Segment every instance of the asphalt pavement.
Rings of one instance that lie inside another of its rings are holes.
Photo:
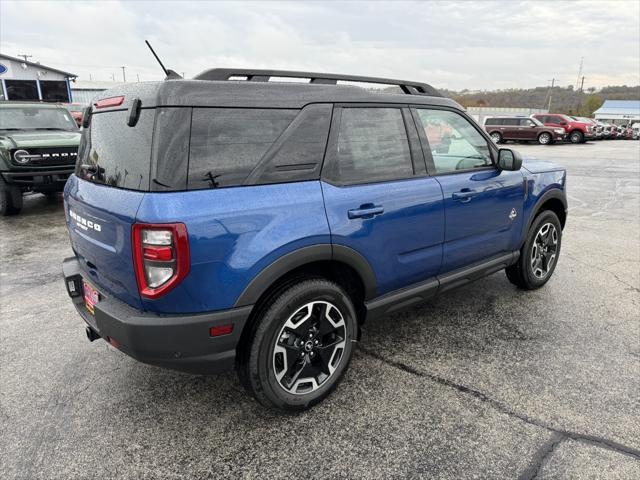
[[[88,343],[81,320],[67,297],[61,277],[61,260],[71,254],[61,200],[51,201],[40,195],[28,196],[21,216],[0,219],[0,479],[36,479],[365,478],[521,479],[640,479],[640,141],[603,141],[577,145],[510,145],[525,155],[554,161],[567,167],[570,210],[558,266],[552,279],[540,290],[525,293],[514,288],[501,272],[440,297],[423,306],[368,323],[349,370],[339,387],[326,401],[304,414],[284,415],[265,410],[245,393],[233,373],[214,377],[192,376],[140,364],[101,341]]]

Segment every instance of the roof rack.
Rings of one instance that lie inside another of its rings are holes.
[[[428,84],[418,82],[372,77],[346,75],[278,70],[240,69],[217,68],[204,71],[193,78],[199,80],[224,81],[233,80],[233,77],[246,77],[246,81],[257,82],[268,82],[271,77],[275,77],[309,79],[309,83],[314,84],[336,85],[338,81],[343,81],[390,85],[394,85],[400,87],[404,94],[423,95],[443,97],[435,88]]]

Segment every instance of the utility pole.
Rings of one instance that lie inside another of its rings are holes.
[[[584,84],[585,76],[582,76],[581,81],[580,88],[580,92],[583,92],[583,88]]]
[[[582,77],[583,65],[584,57],[581,57],[577,79],[576,84],[576,89],[578,89],[578,84],[580,81],[581,75]]]
[[[139,83],[140,81],[139,74],[136,74],[137,78],[137,82]]]
[[[122,70],[123,78],[123,82],[126,83],[125,68],[127,67],[123,66],[119,68],[123,69]]]
[[[32,58],[34,56],[30,55],[24,54],[19,54],[16,56],[23,58],[25,62],[28,61],[28,58]]]
[[[551,111],[551,105],[553,89],[555,84],[555,78],[553,78],[551,82],[551,86],[549,92],[549,98],[548,107],[548,111]]]

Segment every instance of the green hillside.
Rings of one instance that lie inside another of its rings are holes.
[[[458,92],[445,90],[441,90],[443,94],[453,98],[465,107],[478,106],[507,107],[547,108],[551,95],[551,112],[583,116],[590,116],[601,106],[605,99],[632,100],[640,100],[640,86],[628,86],[611,86],[605,87],[600,90],[590,89],[583,92],[574,90],[572,86],[566,87],[539,87],[528,89],[512,89],[492,91],[470,92],[465,90]]]

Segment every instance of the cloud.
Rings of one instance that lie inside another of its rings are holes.
[[[0,45],[2,52],[12,55],[26,52],[42,63],[77,73],[81,79],[121,79],[121,66],[126,66],[128,79],[154,80],[162,78],[162,72],[146,49],[144,38],[150,40],[167,66],[190,77],[210,67],[243,67],[296,69],[417,79],[448,89],[508,88],[546,85],[552,77],[559,85],[575,84],[580,58],[584,57],[585,86],[640,83],[640,2],[620,2],[613,7],[606,2],[509,2],[505,1],[451,2],[104,2],[15,2],[3,0],[1,4]]]

